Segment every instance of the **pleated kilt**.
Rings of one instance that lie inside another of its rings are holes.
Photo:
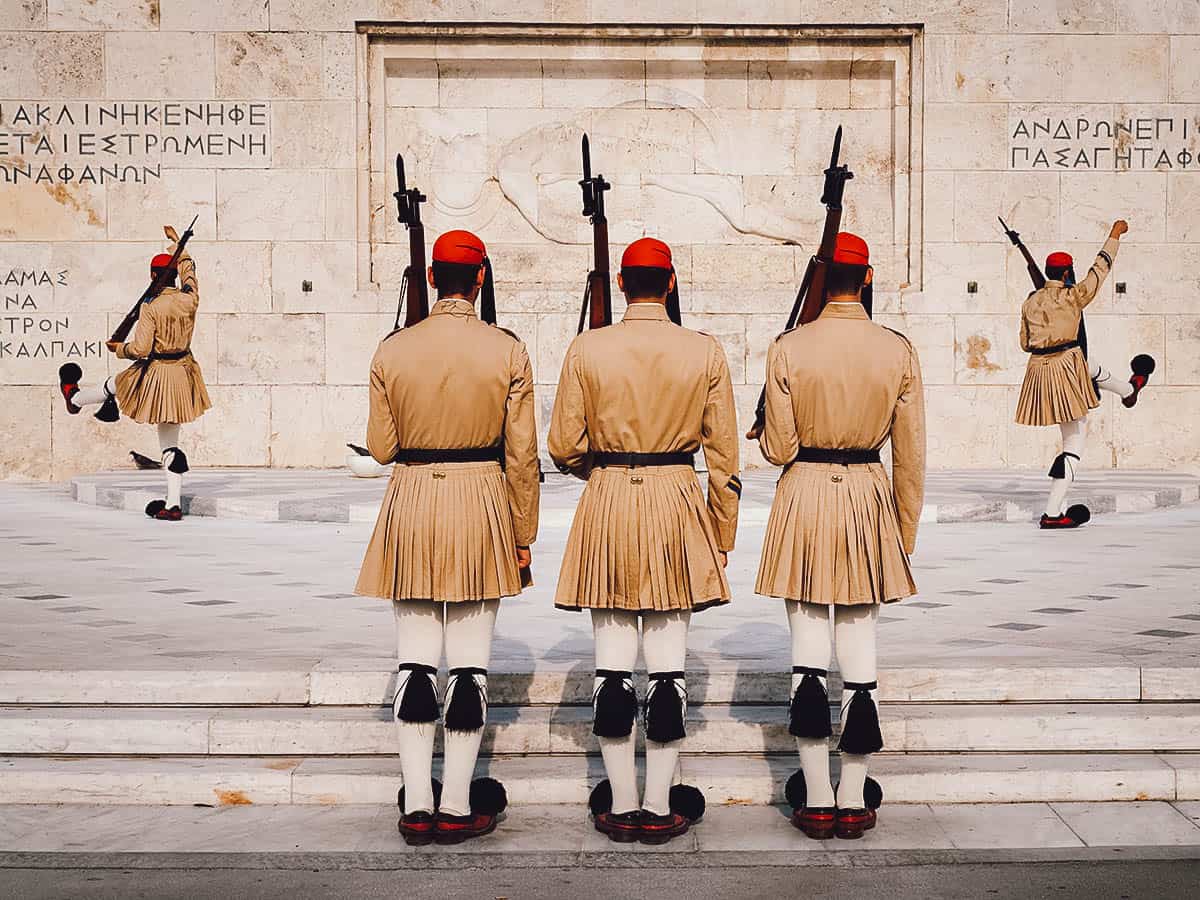
[[[515,557],[515,541],[504,473],[497,462],[468,462],[394,466],[355,589],[356,594],[392,600],[431,600],[449,602],[464,602],[515,596],[521,592],[521,580]]]
[[[891,602],[917,593],[903,544],[890,482],[882,464],[846,466],[821,463],[796,463],[786,468],[779,480],[766,531],[755,591],[762,595],[827,605],[846,605]]]
[[[697,610],[728,602],[730,593],[704,497],[694,470],[689,466],[627,467],[594,468],[578,503],[566,547],[556,593],[556,606],[567,609],[618,609],[641,611]]]
[[[1100,405],[1100,400],[1081,349],[1076,347],[1055,354],[1030,356],[1018,400],[1015,421],[1020,424],[1035,426],[1055,425],[1079,419]]]
[[[178,360],[139,360],[115,376],[116,399],[122,414],[141,424],[186,424],[195,420],[212,406],[198,362],[190,355]]]

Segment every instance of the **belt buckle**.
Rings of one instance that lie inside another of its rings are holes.
[[[630,476],[630,483],[633,484],[638,485],[642,484],[644,480],[643,476],[634,474]]]
[[[839,474],[835,474],[831,476],[831,481],[834,483],[841,483],[843,480],[843,476]]]
[[[446,477],[446,473],[442,471],[434,470],[431,474],[434,479],[443,479]]]

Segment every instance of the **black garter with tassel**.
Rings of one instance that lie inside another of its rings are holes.
[[[648,673],[650,682],[645,703],[645,732],[647,740],[659,743],[667,743],[683,739],[686,735],[684,716],[686,694],[681,696],[675,680],[682,680],[686,674],[681,671]]]
[[[470,732],[478,730],[484,726],[486,710],[486,696],[476,679],[477,675],[486,678],[488,670],[475,667],[457,667],[449,669],[449,675],[452,682],[449,687],[444,716],[445,729],[452,732]]]
[[[792,736],[809,739],[821,739],[830,737],[832,733],[829,699],[826,688],[819,679],[827,676],[827,670],[802,666],[793,666],[793,674],[802,674],[803,678],[793,694],[790,707],[789,732]]]
[[[875,753],[882,749],[883,745],[877,706],[870,692],[877,688],[877,681],[859,683],[843,681],[843,687],[854,691],[842,723],[842,733],[838,748],[842,752],[857,755],[865,755]]]
[[[419,663],[403,663],[398,666],[398,672],[411,672],[402,689],[402,695],[398,704],[394,704],[394,715],[398,721],[415,724],[436,722],[438,715],[438,703],[434,680],[437,675],[437,668]]]
[[[632,686],[632,672],[597,668],[595,675],[603,680],[595,690],[593,698],[594,717],[593,734],[600,737],[615,738],[627,737],[632,733],[637,714],[637,698]]]

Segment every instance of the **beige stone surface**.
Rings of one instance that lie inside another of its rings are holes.
[[[55,285],[53,303],[55,309],[75,313],[84,312],[117,313],[118,318],[128,310],[149,285],[149,262],[152,255],[165,250],[165,238],[161,241],[136,242],[62,242],[46,245],[50,253],[49,265],[57,280],[66,281],[65,285]]]
[[[207,99],[214,97],[217,69],[211,35],[201,32],[109,32],[104,35],[105,84],[107,96],[117,99],[149,97],[158,98]]]
[[[925,247],[923,291],[903,294],[902,303],[903,311],[928,314],[947,313],[1004,313],[1020,306],[1006,289],[1006,250],[1003,244],[935,243],[926,242]],[[975,282],[977,293],[969,293],[970,282]]]
[[[342,98],[353,99],[356,93],[357,59],[358,36],[352,33],[340,32],[323,36],[323,61],[324,95],[330,98]]]
[[[313,387],[304,386],[277,385],[271,389],[271,407],[270,457],[272,466],[337,466],[345,463],[347,441],[362,444],[365,439],[368,408],[368,391],[363,387],[325,385]]]
[[[1169,316],[1165,318],[1166,334],[1166,366],[1164,372],[1161,359],[1157,375],[1165,383],[1175,385],[1200,385],[1200,355],[1195,351],[1200,345],[1200,315],[1187,315],[1185,316]]]
[[[51,477],[53,454],[45,449],[51,447],[51,408],[55,402],[61,403],[56,380],[55,387],[0,385],[0,402],[5,410],[8,423],[7,438],[0,447],[0,475],[7,479],[23,481],[47,479]]]
[[[370,361],[379,343],[391,332],[393,325],[393,316],[386,313],[330,313],[325,316],[325,366],[326,384],[366,386],[369,378]]]
[[[357,20],[379,20],[383,15],[396,16],[395,10],[390,8],[387,0],[273,0],[270,4],[270,28],[275,31],[353,31]]]
[[[219,97],[272,99],[321,97],[324,83],[322,65],[323,40],[321,35],[301,32],[280,33],[248,32],[215,35],[217,70],[216,93]]]
[[[354,306],[354,294],[356,282],[356,246],[349,242],[275,242],[273,246],[272,263],[273,311],[277,313],[332,312],[362,311]],[[302,285],[306,281],[311,283],[312,291],[305,292]]]
[[[932,102],[1046,102],[1061,99],[1064,70],[1074,63],[1063,49],[1059,38],[1042,35],[941,35],[931,36],[926,43],[926,100]]]
[[[1006,464],[1005,443],[1007,424],[1013,412],[1006,405],[1007,389],[1002,386],[969,386],[933,385],[926,388],[927,422],[927,457],[943,464],[949,460],[962,467],[1000,467]]]
[[[0,240],[37,241],[103,240],[106,235],[107,200],[104,188],[87,184],[42,183],[23,186],[20,190],[9,190],[6,185],[0,185],[5,191],[5,202],[0,205]]]
[[[108,186],[108,237],[112,240],[128,240],[151,241],[163,239],[165,224],[173,225],[181,234],[195,215],[199,217],[194,227],[194,235],[213,238],[217,235],[216,218],[216,176],[213,170],[187,169],[183,170],[164,170],[161,178],[149,180],[141,184],[125,183]]]
[[[47,0],[47,27],[53,31],[157,31],[160,27],[160,0]]]
[[[207,32],[268,30],[272,4],[256,0],[221,0],[217,3],[205,3],[194,0],[144,0],[158,7],[159,28],[164,31],[203,31]]]
[[[1116,0],[1116,31],[1121,32],[1144,33],[1172,33],[1195,34],[1200,32],[1200,6],[1187,0]]]
[[[196,262],[201,286],[201,313],[268,312],[271,308],[271,246],[268,242],[195,240],[187,245]]]
[[[348,169],[355,164],[355,104],[351,101],[278,101],[272,104],[271,117],[272,162],[276,167]]]
[[[1064,48],[1070,55],[1071,65],[1064,70],[1063,99],[1067,101],[1086,102],[1134,101],[1139,102],[1165,101],[1168,97],[1168,62],[1170,54],[1170,40],[1165,36],[1115,35],[1111,36],[1077,35],[1066,40]],[[1120,66],[1120,77],[1104,77],[1098,73],[1110,72],[1115,64]]]
[[[219,172],[217,178],[217,194],[218,238],[224,240],[320,240],[324,235],[324,201],[323,180],[319,174],[305,171],[276,169],[267,172],[228,170]]]
[[[896,314],[876,313],[873,318],[879,323],[905,335],[917,350],[922,372],[922,380],[926,385],[955,384],[955,318],[949,315]]]
[[[47,15],[46,0],[19,0],[19,2],[7,2],[0,4],[0,30],[7,30],[44,29],[47,24]]]
[[[1061,237],[1069,241],[1096,241],[1098,250],[1116,218],[1125,218],[1130,224],[1129,237],[1133,240],[1152,243],[1166,239],[1167,181],[1160,173],[1146,172],[1087,173],[1070,172],[1062,174],[1062,228]]]
[[[925,112],[925,166],[932,170],[1002,170],[1008,166],[1007,144],[1008,106],[996,103],[928,103]]]
[[[977,384],[1004,385],[1019,384],[1023,378],[1028,356],[1021,350],[1017,338],[1020,322],[1020,315],[957,315],[955,319],[955,336],[953,345],[955,357],[955,382],[959,384]]]
[[[281,315],[232,314],[220,317],[218,325],[219,366],[218,381],[224,385],[277,385],[281,384],[318,385],[324,380],[324,317],[317,315]]]
[[[1036,0],[1011,0],[1010,15],[1012,30],[1017,32],[1086,33],[1111,33],[1116,26],[1115,9],[1115,0]]]
[[[1170,38],[1170,100],[1174,102],[1200,102],[1200,35],[1177,35]]]
[[[1056,241],[1061,233],[1059,210],[1060,175],[1056,173],[1029,173],[960,172],[955,174],[954,189],[954,235],[957,240],[974,242],[1007,241],[997,217],[1003,217],[1009,226],[1017,230],[1028,246],[1039,241]]]
[[[0,32],[0,94],[8,98],[45,97],[66,98],[103,96],[105,81],[105,43],[103,35],[91,33]]]
[[[1142,394],[1136,407],[1115,420],[1114,443],[1120,466],[1152,468],[1168,468],[1176,466],[1195,466],[1195,423],[1200,415],[1200,395],[1194,389],[1180,386],[1161,386]]]

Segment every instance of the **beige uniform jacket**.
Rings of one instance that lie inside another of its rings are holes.
[[[729,595],[718,553],[734,547],[741,485],[738,475],[738,437],[732,387],[725,356],[716,338],[672,324],[660,303],[633,303],[618,324],[578,335],[567,350],[557,391],[548,440],[549,453],[559,467],[589,480],[574,519],[556,601],[560,606],[656,610],[697,608],[727,600]],[[709,470],[706,500],[691,467],[592,468],[594,452],[703,452]]]
[[[380,344],[371,364],[367,447],[377,462],[391,463],[399,449],[447,449],[503,446],[503,470],[497,463],[396,464],[358,582],[357,593],[393,599],[428,599],[456,602],[516,595],[521,589],[513,548],[534,543],[538,529],[539,474],[532,371],[525,345],[508,331],[479,321],[472,303],[462,300],[441,300],[434,304],[427,319],[390,336]]]
[[[924,494],[926,434],[923,389],[918,354],[906,338],[871,321],[860,303],[829,303],[816,321],[781,335],[769,348],[765,388],[766,420],[759,446],[770,463],[787,467],[779,483],[767,531],[757,588],[759,593],[817,603],[862,603],[891,601],[915,592],[906,556],[914,551]],[[848,466],[793,462],[800,448],[880,450],[890,439],[892,447],[892,481],[880,463]]]
[[[124,414],[138,422],[154,424],[191,422],[212,406],[199,365],[189,351],[182,359],[153,359],[153,354],[177,354],[190,350],[200,295],[195,263],[185,249],[178,261],[179,287],[168,287],[151,301],[142,305],[132,338],[117,348],[116,357],[136,362],[116,377],[116,393],[119,407]]]
[[[1059,424],[1081,418],[1099,405],[1099,397],[1089,374],[1087,362],[1080,347],[1055,353],[1031,355],[1018,399],[1016,418],[1017,423],[1038,426]],[[1070,288],[1061,281],[1048,281],[1044,287],[1030,294],[1023,304],[1020,329],[1020,343],[1023,350],[1042,349],[1076,341],[1082,312],[1094,299],[1111,269],[1119,247],[1118,239],[1109,237],[1084,279]]]

